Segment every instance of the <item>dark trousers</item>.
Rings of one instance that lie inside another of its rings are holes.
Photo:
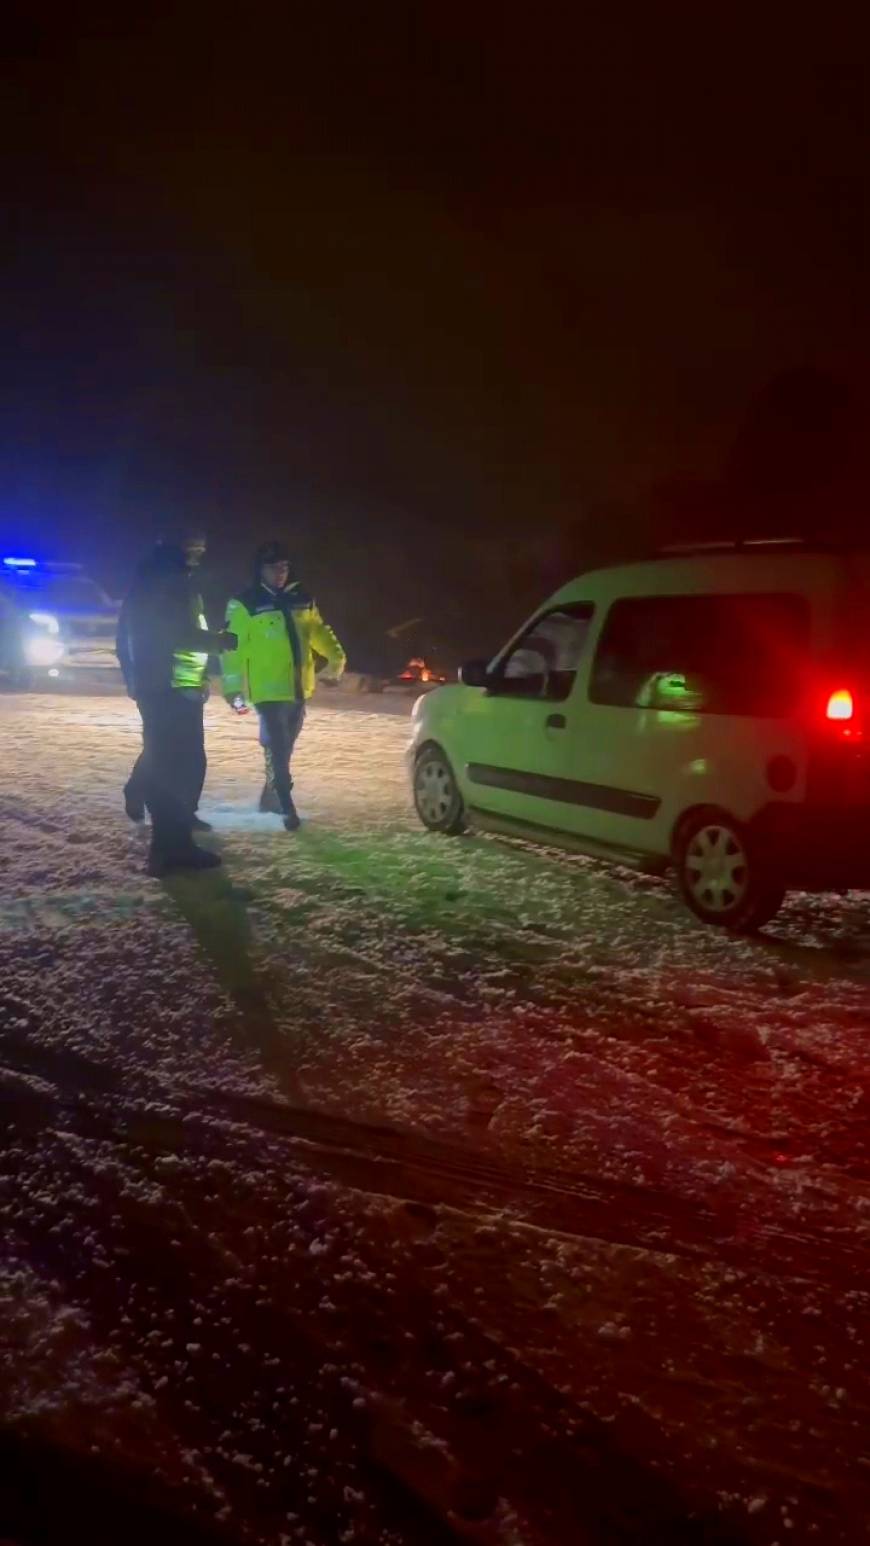
[[[197,690],[170,689],[141,697],[138,702],[143,724],[143,752],[137,767],[141,778],[145,803],[152,818],[152,848],[163,856],[189,851],[191,844],[190,827],[202,791],[206,770],[203,721],[203,697]]]
[[[146,762],[144,748],[135,761],[124,790],[125,798],[133,805],[144,805],[146,801]],[[198,795],[195,811],[198,807],[199,797]]]
[[[145,757],[144,749],[137,758],[124,789],[125,797],[133,804],[145,805]]]
[[[291,756],[305,717],[305,704],[303,700],[287,702],[272,702],[256,704],[260,725],[260,743],[271,757],[275,787],[282,810],[285,814],[291,809],[291,793],[293,781],[290,772]]]

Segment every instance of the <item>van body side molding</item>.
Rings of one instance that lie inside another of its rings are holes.
[[[512,791],[558,802],[601,810],[649,821],[656,815],[662,801],[658,797],[604,785],[470,762],[466,769],[468,779],[473,784]]]

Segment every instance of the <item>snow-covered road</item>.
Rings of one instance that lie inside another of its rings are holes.
[[[139,744],[136,709],[122,697],[0,696],[0,1090],[5,1130],[0,1159],[0,1473],[0,1531],[25,1542],[39,1521],[62,1540],[70,1506],[91,1519],[89,1539],[294,1543],[423,1543],[465,1538],[514,1546],[624,1542],[859,1543],[870,1519],[870,1136],[870,898],[794,898],[763,939],[743,942],[694,926],[666,886],[579,859],[479,838],[436,839],[421,831],[409,807],[403,761],[407,704],[326,698],[311,710],[296,759],[301,833],[254,813],[261,773],[255,726],[214,702],[206,715],[210,771],[203,805],[225,868],[160,884],[143,876],[147,834],[125,822],[118,792]]]

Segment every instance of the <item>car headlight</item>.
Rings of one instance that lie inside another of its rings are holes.
[[[24,644],[24,654],[28,663],[35,666],[52,667],[60,660],[64,652],[64,646],[52,638],[43,635],[30,637]]]
[[[59,633],[60,629],[58,618],[49,612],[39,611],[33,611],[28,614],[30,620],[38,626],[47,630],[49,634],[56,635]]]

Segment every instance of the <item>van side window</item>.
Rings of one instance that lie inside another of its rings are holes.
[[[584,649],[594,609],[587,605],[571,605],[555,609],[537,618],[501,660],[493,676],[490,691],[502,696],[532,697],[552,701],[561,701],[569,697]]]
[[[793,711],[803,690],[808,657],[810,618],[806,600],[791,594],[757,595],[749,594],[631,598],[617,601],[608,612],[591,673],[590,698],[595,703],[663,711],[782,717]]]

